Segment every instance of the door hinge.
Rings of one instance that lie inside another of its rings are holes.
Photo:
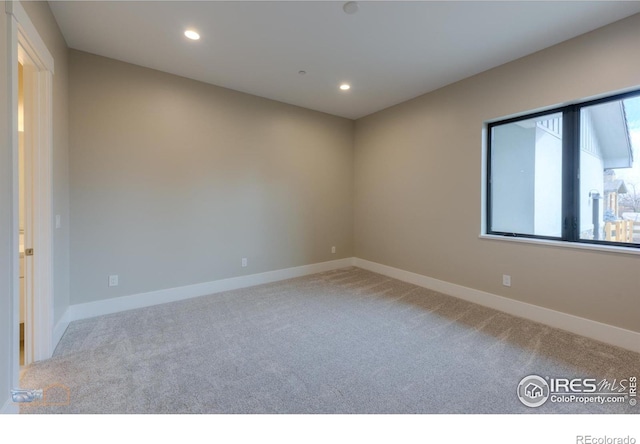
[[[32,248],[28,248],[24,250],[25,257],[26,256],[33,256],[34,254],[34,249]]]

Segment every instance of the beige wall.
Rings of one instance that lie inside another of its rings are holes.
[[[71,210],[71,303],[80,303],[314,263],[352,256],[352,227],[353,121],[299,108],[78,51],[70,51]],[[119,274],[119,287],[107,287],[109,274]],[[240,268],[242,257],[248,257],[249,267]],[[338,254],[330,254],[335,244]]]
[[[61,216],[61,228],[53,230],[53,261],[54,297],[54,325],[60,320],[69,305],[69,172],[68,95],[68,48],[47,2],[37,1],[22,1],[22,5],[54,59],[55,71],[53,78],[53,143],[52,162],[53,176],[52,191],[53,205],[52,212]]]
[[[640,58],[634,56],[640,47],[640,14],[625,20],[359,120],[356,125],[354,241],[355,256],[446,281],[640,332],[640,308],[638,297],[640,286],[640,256],[589,251],[480,239],[481,215],[482,132],[484,123],[488,120],[640,85]],[[512,275],[512,288],[501,286],[502,273]]]

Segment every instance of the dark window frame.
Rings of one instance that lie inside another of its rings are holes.
[[[487,152],[485,169],[486,173],[485,194],[485,212],[486,234],[491,235],[516,238],[548,240],[572,243],[622,247],[640,249],[640,244],[601,240],[581,239],[579,231],[580,203],[579,199],[580,181],[580,140],[581,128],[580,115],[583,108],[604,103],[633,98],[640,98],[640,89],[629,92],[611,95],[597,99],[579,102],[542,111],[534,112],[514,117],[491,122],[487,124],[486,140]],[[562,231],[560,237],[520,233],[505,232],[492,230],[492,131],[494,127],[558,113],[562,113],[563,130],[562,143]]]

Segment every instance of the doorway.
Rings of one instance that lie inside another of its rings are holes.
[[[37,350],[42,328],[48,325],[42,320],[38,309],[42,299],[47,296],[43,292],[50,293],[50,289],[43,288],[43,283],[39,282],[42,274],[40,268],[48,266],[39,257],[44,241],[39,232],[49,219],[41,207],[42,189],[37,188],[41,174],[42,152],[47,146],[43,143],[40,128],[42,121],[42,111],[40,103],[42,93],[37,62],[19,42],[18,49],[18,217],[19,289],[20,333],[20,366],[25,366],[37,360],[47,358]]]
[[[20,283],[19,288],[20,338],[20,354],[19,358],[21,367],[26,365],[25,354],[25,323],[26,303],[25,280],[25,259],[24,255],[25,235],[25,208],[26,204],[25,197],[25,150],[24,117],[24,67],[22,63],[18,63],[18,180],[19,200],[18,204],[19,220],[19,236],[18,240],[19,250],[19,277]]]
[[[17,387],[20,366],[52,356],[53,318],[52,242],[52,214],[51,197],[52,171],[51,167],[52,147],[52,91],[53,59],[19,1],[6,2],[9,19],[10,68],[9,73],[11,113],[10,120],[10,139],[13,155],[13,205],[14,261],[13,288],[14,324],[13,337],[14,351],[13,365],[14,383]]]

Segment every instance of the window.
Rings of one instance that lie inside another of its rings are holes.
[[[488,125],[487,200],[487,234],[636,247],[640,247],[640,91],[636,92],[568,106],[550,111],[495,122]]]

